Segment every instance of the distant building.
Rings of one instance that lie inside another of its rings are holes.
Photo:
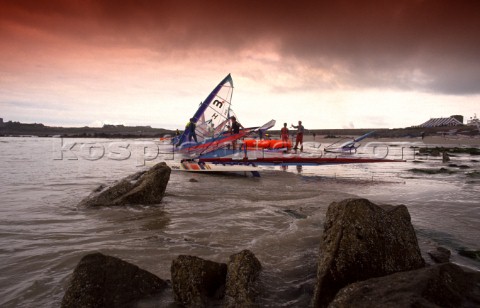
[[[480,124],[480,120],[477,117],[475,113],[474,116],[475,117],[469,117],[471,118],[467,121],[467,125],[476,126],[477,126]]]
[[[457,119],[458,118],[451,116],[453,117],[443,118],[432,118],[422,124],[417,126],[418,127],[426,127],[424,128],[433,127],[452,126],[456,126],[463,125],[463,116],[462,118],[462,122]]]
[[[462,115],[452,115],[451,118],[455,118],[456,119],[461,123],[463,124],[464,118]]]

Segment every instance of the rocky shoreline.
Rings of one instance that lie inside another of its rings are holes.
[[[377,205],[366,199],[348,199],[328,205],[317,264],[315,288],[311,297],[311,306],[319,307],[480,307],[480,273],[449,263],[450,251],[441,247],[429,253],[432,265],[427,264],[421,255],[414,229],[406,206]],[[224,263],[205,260],[196,256],[180,255],[171,262],[171,281],[165,280],[120,259],[98,253],[86,254],[74,270],[62,301],[62,307],[135,307],[138,302],[150,298],[156,300],[166,297],[175,299],[173,305],[192,307],[261,307],[263,291],[261,276],[262,265],[252,251],[243,250],[233,255]],[[164,163],[160,163],[144,174],[137,176],[131,187],[124,189],[124,184],[120,184],[122,195],[132,195],[125,190],[134,190],[137,196],[145,192],[155,204],[161,202],[169,175],[168,168]],[[103,193],[115,200],[112,204],[102,201],[94,206],[144,203],[146,198],[130,198],[120,202],[116,193]],[[153,198],[148,182],[166,183]],[[101,189],[105,191],[119,191],[115,188]]]
[[[46,137],[93,138],[155,138],[171,136],[175,134],[175,130],[159,128],[153,128],[149,126],[104,125],[103,127],[61,127],[49,126],[38,123],[22,123],[9,121],[0,126],[0,136],[9,137],[27,136]],[[451,127],[436,127],[428,128],[418,127],[396,128],[374,128],[340,129],[320,129],[312,128],[307,126],[306,137],[313,139],[316,137],[320,138],[333,139],[348,136],[359,136],[375,130],[374,138],[416,138],[432,136],[445,136],[445,133],[452,129]],[[478,136],[480,131],[474,126],[463,125],[454,128],[455,132],[467,136]],[[280,130],[271,130],[267,133],[274,137],[280,137]]]
[[[113,125],[105,125],[102,127],[90,127],[86,126],[82,127],[62,127],[48,126],[38,123],[29,124],[9,121],[0,126],[0,136],[7,137],[53,137],[76,138],[156,138],[174,134],[174,131],[161,128],[153,128],[149,126],[135,126]]]

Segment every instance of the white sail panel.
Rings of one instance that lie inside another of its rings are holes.
[[[215,137],[225,131],[229,116],[233,91],[233,85],[230,78],[223,84],[218,92],[211,100],[211,101],[205,109],[202,115],[197,120],[196,132],[198,141],[202,141],[206,139]]]

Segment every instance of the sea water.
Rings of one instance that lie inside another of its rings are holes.
[[[264,266],[260,278],[263,286],[260,306],[273,307],[308,306],[313,292],[320,241],[327,208],[330,203],[353,197],[363,197],[380,204],[404,205],[408,207],[424,258],[429,261],[427,251],[441,245],[451,250],[453,262],[479,270],[480,264],[457,254],[459,249],[479,250],[480,241],[480,157],[461,154],[451,158],[456,167],[445,164],[437,157],[414,157],[407,146],[401,146],[404,162],[297,168],[293,165],[283,170],[278,167],[264,167],[260,178],[240,175],[172,172],[163,202],[159,205],[110,207],[90,209],[76,207],[79,202],[101,184],[109,184],[135,172],[149,168],[144,164],[175,159],[166,146],[151,140],[65,139],[55,138],[0,138],[0,307],[52,307],[59,306],[70,277],[78,261],[88,253],[99,252],[126,260],[164,279],[170,279],[170,264],[180,254],[194,255],[209,260],[226,263],[230,255],[249,248]],[[445,167],[452,172],[440,174],[414,173],[411,169],[437,169]],[[146,301],[140,307],[155,307],[159,302]],[[171,294],[166,294],[161,305],[172,302]],[[392,144],[397,151],[395,158],[400,158],[400,146]]]

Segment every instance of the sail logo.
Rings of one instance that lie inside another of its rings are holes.
[[[223,102],[218,101],[220,100],[215,100],[212,104],[215,106],[219,107],[217,108],[222,108],[223,104]]]

